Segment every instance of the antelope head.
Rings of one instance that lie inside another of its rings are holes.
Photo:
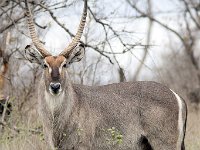
[[[80,41],[84,28],[86,20],[87,14],[87,0],[84,0],[84,7],[83,12],[79,26],[76,34],[71,43],[57,56],[53,56],[45,49],[43,44],[42,44],[37,36],[37,35],[34,24],[33,19],[27,0],[25,0],[27,18],[28,22],[28,26],[31,38],[34,45],[36,49],[31,49],[30,46],[26,46],[25,51],[25,55],[28,60],[32,62],[37,63],[41,65],[43,69],[43,77],[45,84],[47,92],[48,92],[55,96],[60,94],[63,90],[65,87],[66,83],[65,83],[68,76],[66,69],[71,63],[80,61],[83,57],[85,50],[84,46]]]

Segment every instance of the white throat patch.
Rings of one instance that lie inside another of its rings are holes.
[[[60,107],[61,106],[63,101],[65,97],[64,96],[64,92],[60,93],[59,95],[55,96],[51,94],[46,91],[45,92],[45,99],[48,106],[52,113],[53,111],[54,113],[55,108]]]

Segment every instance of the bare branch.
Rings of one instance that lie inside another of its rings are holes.
[[[182,36],[175,30],[166,25],[153,17],[146,13],[142,11],[137,7],[136,6],[135,4],[132,4],[130,0],[126,0],[130,6],[136,10],[138,12],[145,17],[146,17],[157,23],[168,30],[175,34],[181,41],[185,46],[185,42]]]

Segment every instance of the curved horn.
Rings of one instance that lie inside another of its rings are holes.
[[[78,29],[78,30],[75,36],[72,41],[68,46],[68,47],[65,48],[60,54],[60,55],[64,55],[66,57],[70,54],[72,50],[76,47],[80,40],[84,29],[87,15],[87,0],[84,0],[84,5],[83,12],[80,23]]]
[[[29,7],[28,4],[27,0],[25,0],[26,15],[27,15],[28,26],[31,38],[33,43],[38,50],[41,54],[43,57],[49,56],[51,55],[44,47],[44,46],[40,41],[37,36],[36,30],[34,24],[32,15]]]

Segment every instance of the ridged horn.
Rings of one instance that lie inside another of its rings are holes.
[[[68,47],[65,48],[60,54],[60,55],[64,55],[65,57],[69,57],[68,56],[77,45],[78,44],[80,40],[84,29],[87,16],[87,0],[84,0],[84,6],[82,15],[80,23],[76,34],[72,41],[68,46]]]
[[[33,17],[28,4],[27,0],[25,0],[26,15],[27,15],[28,26],[31,38],[34,45],[41,54],[43,57],[49,56],[51,55],[44,47],[44,46],[40,41],[37,35],[34,23],[33,21]]]

